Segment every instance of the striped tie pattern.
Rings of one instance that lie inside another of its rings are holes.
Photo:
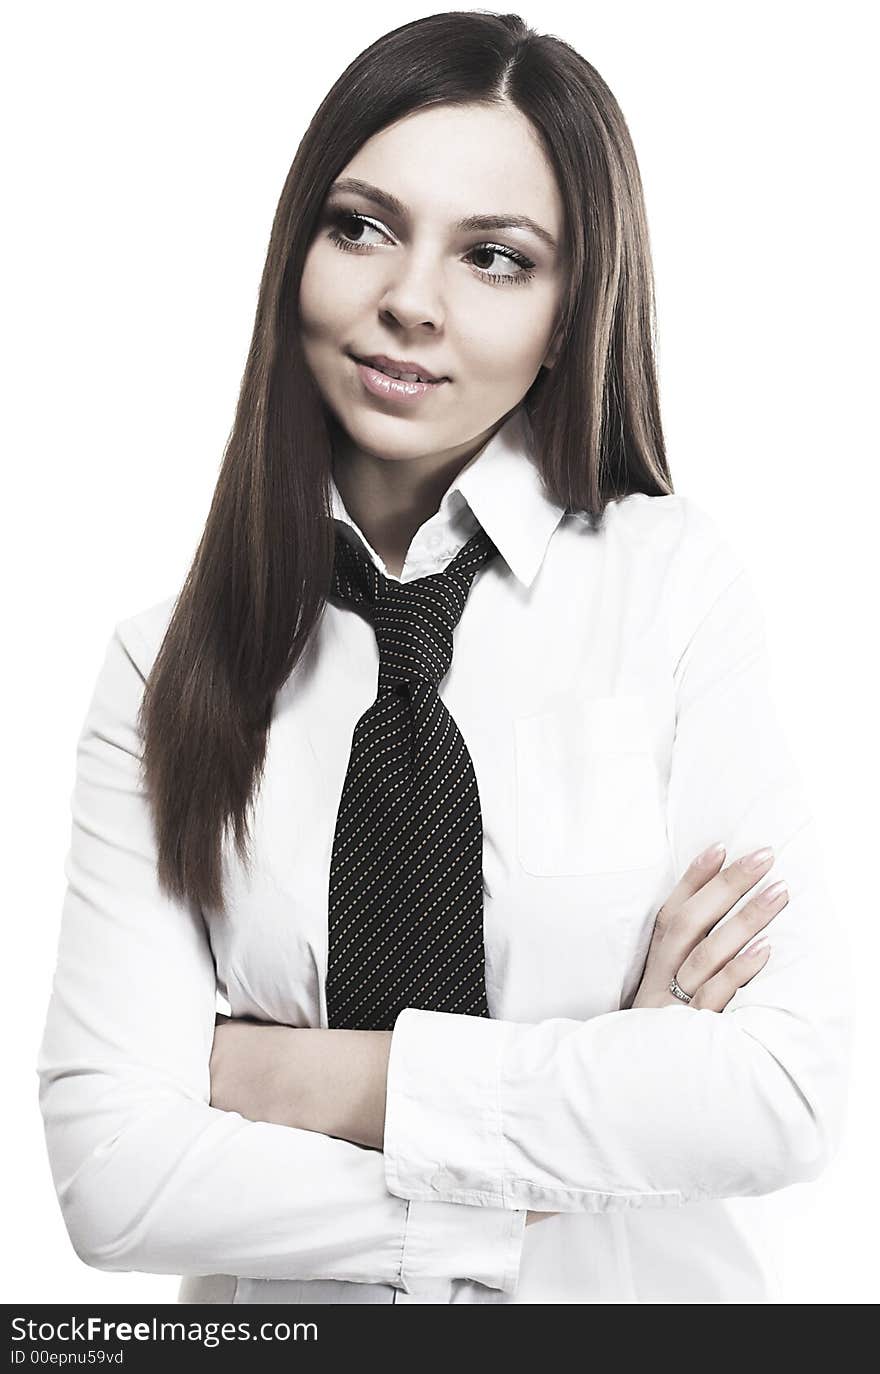
[[[407,1006],[488,1017],[483,934],[482,819],[477,780],[465,741],[437,691],[452,662],[453,636],[477,571],[499,552],[481,527],[442,572],[403,583],[388,578],[337,529],[331,595],[353,606],[373,624],[380,653],[377,698],[356,723],[335,829],[329,883],[326,995],[329,1028],[392,1029],[398,1013]]]

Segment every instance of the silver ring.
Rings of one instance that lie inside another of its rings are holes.
[[[668,990],[685,1003],[689,1003],[692,999],[692,995],[685,992],[678,983],[674,974],[668,986]]]

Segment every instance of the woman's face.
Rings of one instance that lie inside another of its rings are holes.
[[[522,399],[543,364],[553,362],[553,337],[564,286],[562,204],[553,174],[529,121],[513,106],[470,106],[421,109],[369,139],[341,172],[327,198],[304,268],[300,296],[303,349],[323,398],[350,438],[363,450],[390,459],[475,453],[487,434]],[[411,402],[370,391],[353,356],[379,356],[415,362],[446,380]],[[493,226],[460,227],[460,221],[477,216],[499,217]],[[505,223],[511,219],[529,219],[554,242],[530,226]],[[343,189],[344,180],[364,183],[359,189]]]

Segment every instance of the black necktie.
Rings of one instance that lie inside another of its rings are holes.
[[[437,691],[452,662],[453,638],[477,570],[499,551],[481,527],[442,572],[403,583],[388,578],[337,529],[332,595],[355,606],[373,625],[379,650],[377,699],[357,721],[336,822],[329,881],[327,996],[328,1027],[392,1029],[398,1013],[406,1006],[488,1017],[483,936],[482,817],[476,776],[465,741]]]

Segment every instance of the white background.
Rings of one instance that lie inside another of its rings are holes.
[[[77,735],[113,624],[179,589],[203,526],[237,399],[272,216],[290,163],[313,111],[349,60],[382,33],[440,4],[149,3],[46,3],[6,13],[1,101],[5,139],[3,238],[4,511],[3,529],[5,784],[3,1301],[176,1301],[177,1277],[91,1271],[72,1252],[52,1187],[37,1102],[36,1055],[50,989],[63,894]],[[867,33],[873,5],[641,3],[521,5],[526,21],[571,43],[599,70],[619,99],[633,135],[645,185],[657,288],[663,418],[675,490],[694,497],[721,522],[752,571],[766,611],[778,700],[818,818],[833,892],[856,956],[859,1027],[847,1142],[825,1176],[762,1200],[767,1244],[783,1272],[786,1302],[877,1302],[877,862],[878,847],[877,614],[878,556],[876,108],[869,99],[877,53]]]

